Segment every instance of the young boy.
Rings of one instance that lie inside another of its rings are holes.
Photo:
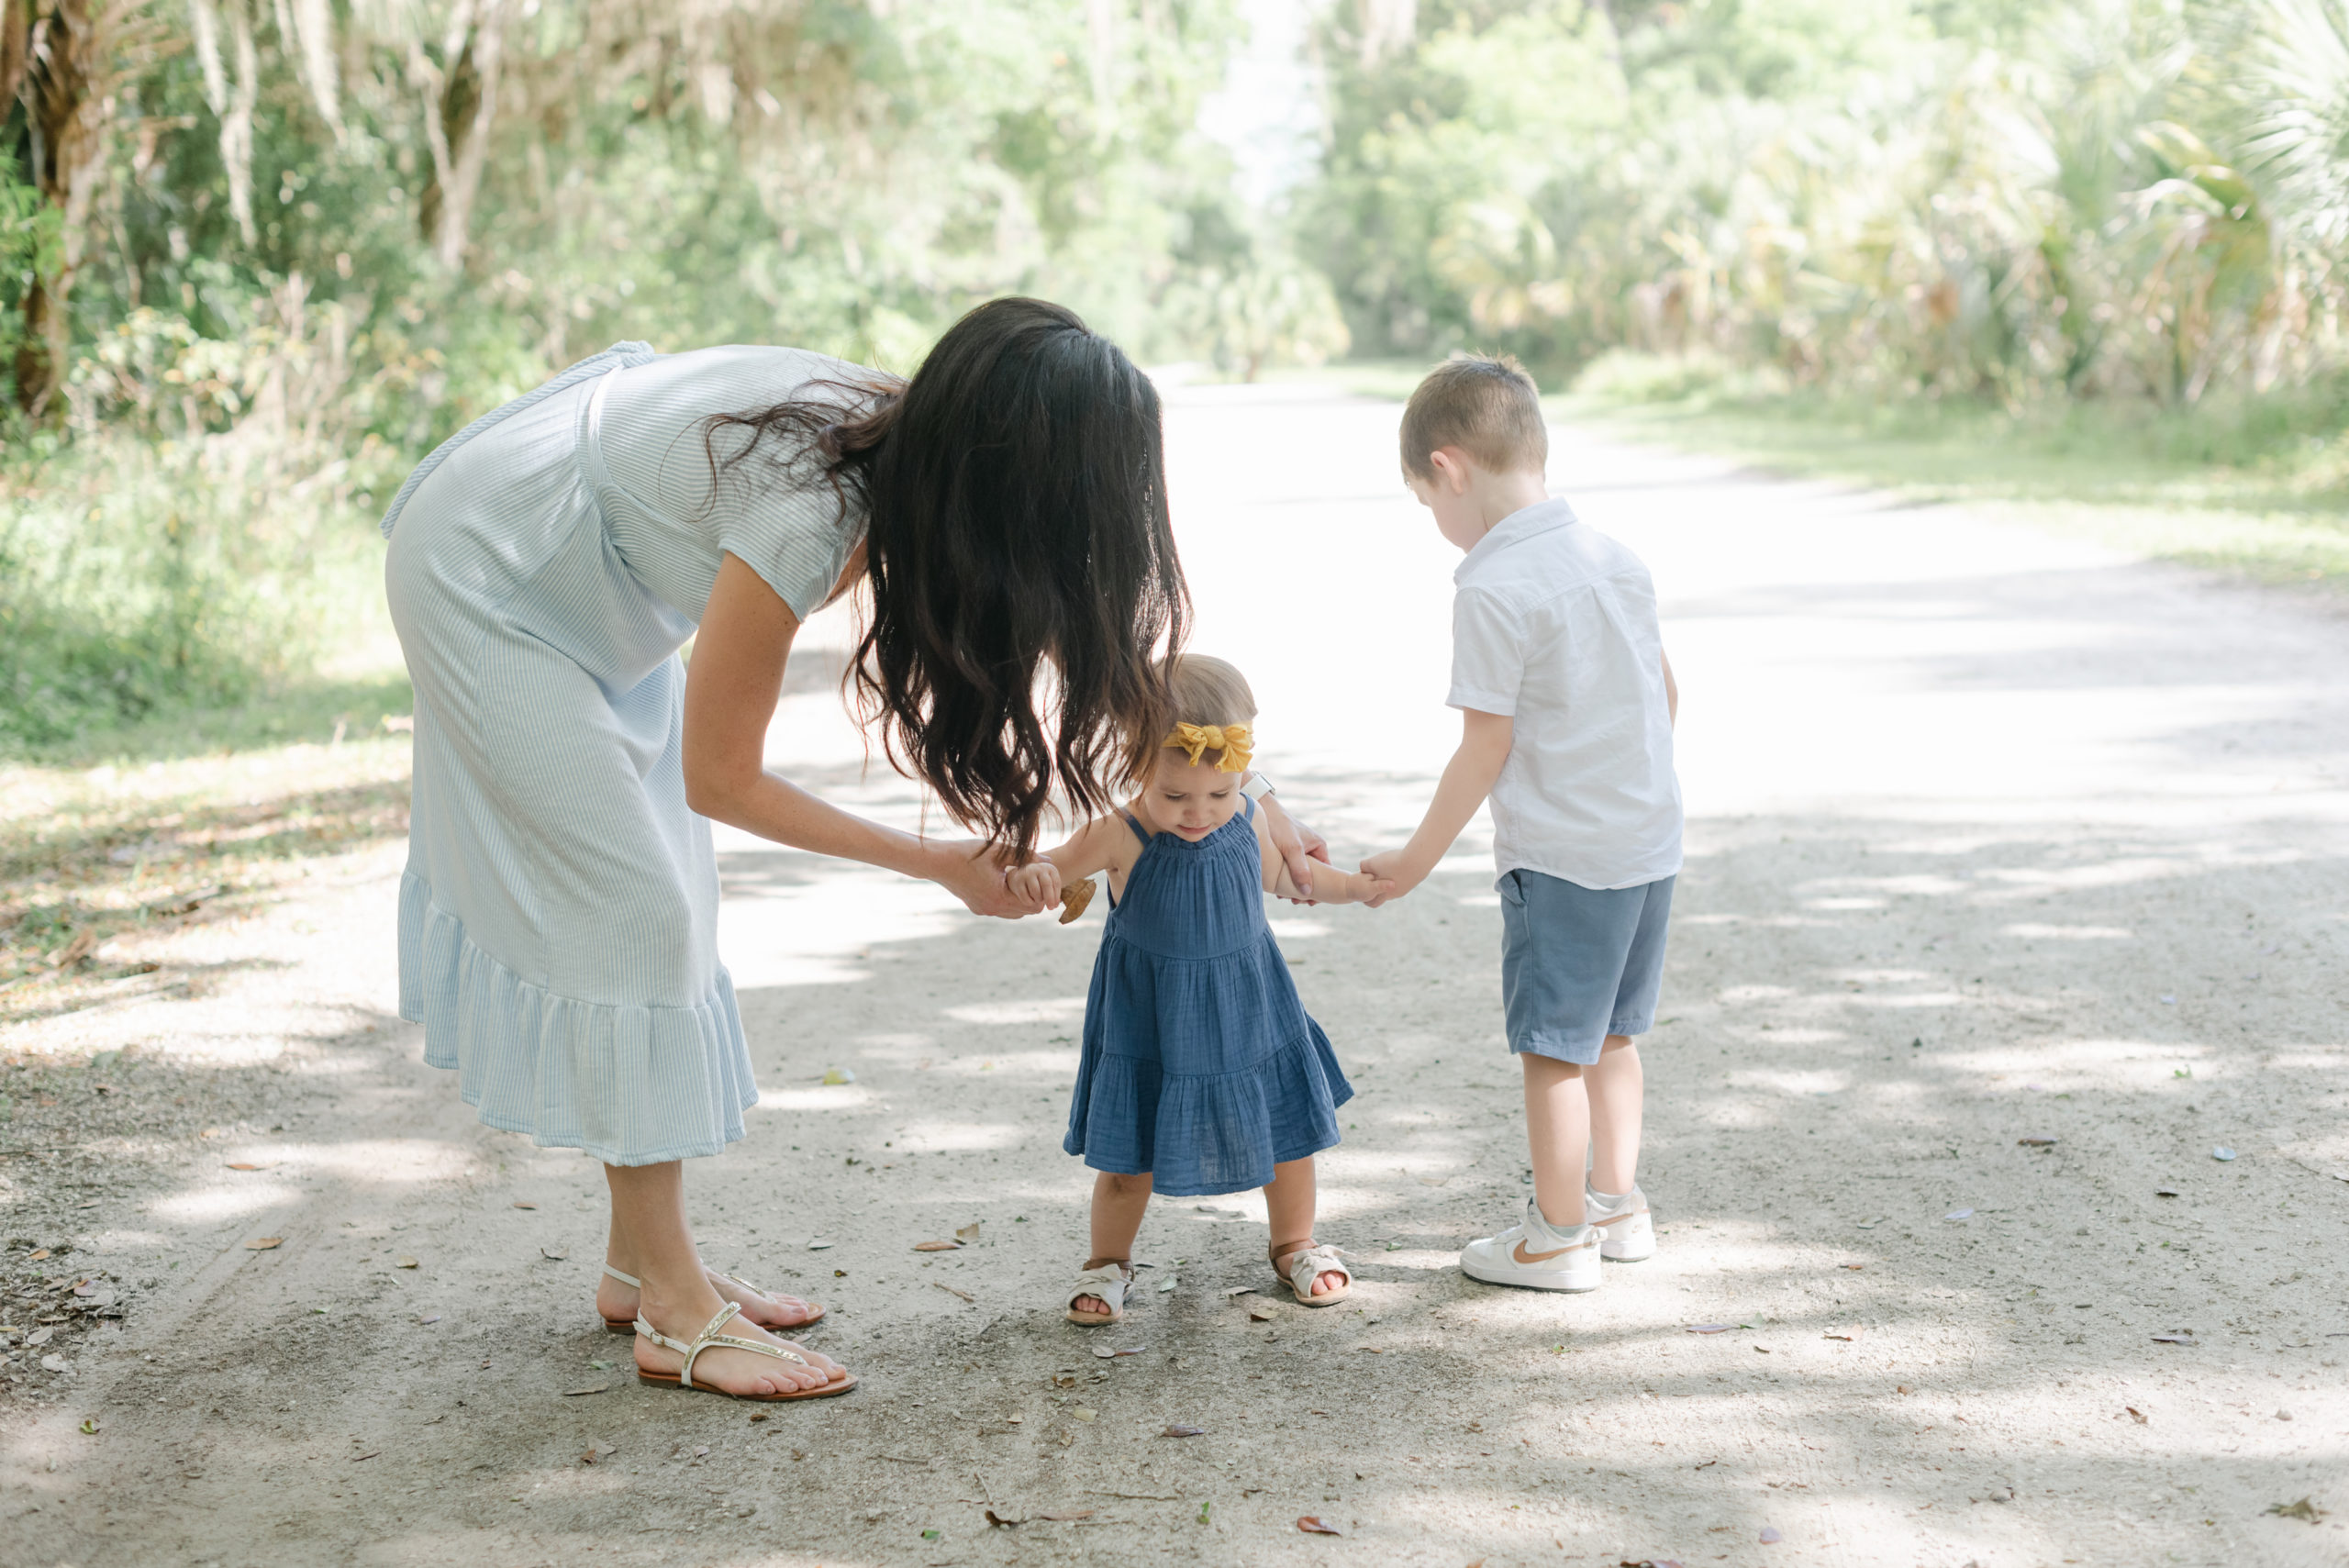
[[[1399,897],[1426,877],[1489,795],[1503,917],[1503,991],[1508,1047],[1521,1061],[1535,1191],[1519,1223],[1464,1249],[1462,1269],[1478,1281],[1582,1292],[1600,1284],[1600,1259],[1643,1260],[1654,1251],[1653,1222],[1636,1181],[1643,1075],[1633,1037],[1651,1027],[1660,983],[1670,898],[1681,862],[1682,809],[1672,754],[1677,691],[1662,647],[1653,584],[1641,561],[1546,494],[1547,438],[1533,383],[1514,360],[1456,356],[1420,384],[1402,417],[1401,454],[1406,483],[1465,560],[1456,572],[1451,705],[1464,711],[1463,740],[1410,843],[1363,863],[1365,873],[1396,882]]]

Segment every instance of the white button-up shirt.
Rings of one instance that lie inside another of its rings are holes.
[[[1565,500],[1552,500],[1519,510],[1498,523],[1472,549],[1455,573],[1454,647],[1449,706],[1512,717],[1513,748],[1491,795],[1497,873],[1527,868],[1596,890],[1631,887],[1675,874],[1682,864],[1683,810],[1675,773],[1655,590],[1644,563],[1619,542],[1579,522]]]

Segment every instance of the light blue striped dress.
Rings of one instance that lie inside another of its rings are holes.
[[[385,514],[387,595],[416,690],[414,797],[398,929],[401,1016],[425,1024],[427,1062],[457,1072],[461,1094],[488,1125],[628,1166],[713,1154],[744,1133],[742,1111],[758,1099],[735,996],[714,944],[718,889],[708,822],[686,806],[681,760],[683,645],[701,619],[724,551],[744,560],[804,619],[819,605],[842,570],[863,519],[842,519],[830,487],[777,489],[760,455],[714,485],[705,445],[708,415],[755,410],[786,399],[812,379],[864,376],[856,367],[799,350],[731,346],[666,356],[628,342],[575,365],[546,386],[481,418],[431,453]],[[730,430],[716,440],[722,459],[745,439]]]

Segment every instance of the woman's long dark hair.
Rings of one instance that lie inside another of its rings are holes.
[[[751,428],[735,462],[772,436],[783,444],[785,466],[828,477],[848,510],[864,509],[872,612],[850,674],[861,718],[878,725],[892,765],[928,783],[952,816],[1024,860],[1057,791],[1079,816],[1099,815],[1138,772],[1152,742],[1141,730],[1169,701],[1162,661],[1186,639],[1190,608],[1167,512],[1160,405],[1152,384],[1119,349],[1062,306],[1008,297],[973,309],[941,339],[909,382],[813,387],[790,403],[712,422]]]

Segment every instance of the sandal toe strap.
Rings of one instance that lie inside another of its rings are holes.
[[[1110,1263],[1079,1271],[1068,1296],[1070,1304],[1081,1296],[1096,1296],[1106,1302],[1113,1314],[1119,1311],[1132,1277],[1122,1264]]]
[[[1326,1244],[1319,1244],[1300,1251],[1292,1256],[1288,1271],[1288,1277],[1293,1290],[1300,1297],[1310,1297],[1316,1278],[1324,1274],[1337,1274],[1350,1286],[1352,1280],[1351,1272],[1341,1260],[1336,1247]]]

